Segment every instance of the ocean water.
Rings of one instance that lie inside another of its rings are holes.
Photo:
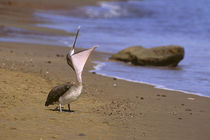
[[[185,58],[180,62],[178,67],[174,68],[150,67],[140,67],[122,63],[106,61],[102,62],[93,62],[98,64],[94,71],[98,74],[124,79],[137,82],[150,84],[154,85],[158,88],[162,88],[182,91],[199,95],[210,97],[210,0],[178,0],[174,1],[170,0],[127,0],[129,1],[109,2],[101,2],[94,6],[86,6],[67,11],[35,11],[34,16],[37,20],[41,19],[47,21],[43,24],[37,24],[36,26],[59,29],[71,32],[75,32],[79,24],[81,27],[81,31],[78,39],[77,46],[88,48],[95,45],[100,45],[96,50],[101,51],[115,53],[122,49],[130,46],[141,45],[147,48],[166,45],[182,45],[185,49]],[[56,39],[49,37],[45,38],[40,42],[38,37],[33,36],[29,40],[34,43],[41,43],[57,44],[65,46],[71,46],[74,39],[73,37],[56,37]],[[10,41],[15,41],[20,40],[14,36]],[[9,38],[0,38],[0,42]]]

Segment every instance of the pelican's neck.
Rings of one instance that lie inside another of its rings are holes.
[[[78,82],[79,87],[80,86],[83,86],[82,82]]]
[[[78,82],[78,81],[74,84],[78,86],[83,86],[82,82]]]
[[[76,72],[76,79],[78,84],[82,85],[82,72],[80,73],[77,74]]]

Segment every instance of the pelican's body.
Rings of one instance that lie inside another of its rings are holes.
[[[83,86],[81,85],[75,85],[77,84],[73,85],[72,84],[71,88],[64,93],[63,96],[62,95],[59,99],[59,103],[64,104],[62,105],[67,104],[73,103],[72,102],[77,100],[79,97],[81,95]]]
[[[62,111],[62,105],[68,104],[69,112],[70,110],[70,103],[77,100],[79,97],[81,95],[83,86],[82,85],[82,72],[85,64],[88,58],[91,53],[96,47],[92,47],[92,48],[75,53],[74,50],[74,49],[75,41],[74,43],[73,47],[67,55],[66,58],[68,64],[74,71],[76,75],[77,80],[76,84],[65,83],[65,84],[54,87],[49,93],[46,101],[45,106],[56,104],[59,104],[60,110],[61,113]],[[77,33],[76,37],[77,38],[78,33],[79,31],[79,27]]]
[[[83,86],[81,84],[77,84],[65,83],[65,84],[54,87],[49,93],[46,101],[45,106],[56,104],[63,104],[61,105],[69,104],[74,101],[77,100],[80,95],[81,95]]]

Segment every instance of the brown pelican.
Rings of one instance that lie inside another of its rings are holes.
[[[80,28],[79,26],[77,32],[73,46],[68,54],[67,54],[66,58],[68,65],[72,68],[76,75],[77,82],[75,84],[67,83],[54,87],[49,93],[46,101],[45,106],[56,104],[60,104],[59,105],[60,112],[62,112],[62,105],[68,104],[68,108],[70,112],[70,104],[71,103],[76,100],[77,100],[80,95],[82,91],[83,86],[82,85],[82,72],[85,64],[88,58],[91,53],[96,47],[93,47],[89,49],[81,51],[75,53],[75,49],[74,51],[75,45]]]

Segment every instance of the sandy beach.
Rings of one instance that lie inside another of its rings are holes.
[[[149,85],[130,82],[118,79],[101,76],[94,73],[90,73],[94,65],[91,61],[101,60],[105,57],[110,56],[110,54],[96,51],[92,54],[88,61],[83,73],[84,89],[80,98],[71,104],[73,112],[65,111],[61,113],[55,109],[57,105],[45,107],[44,104],[48,94],[52,87],[65,82],[71,82],[75,81],[74,73],[66,63],[65,56],[69,49],[62,46],[53,46],[6,42],[0,42],[0,105],[0,139],[5,140],[20,140],[24,139],[41,140],[55,139],[60,140],[76,139],[107,140],[141,140],[184,140],[188,139],[193,140],[210,140],[210,110],[210,99],[208,98],[180,92],[158,89]],[[18,7],[25,7],[25,0],[15,1],[3,1],[0,11],[1,23],[2,28],[9,27],[16,27],[29,30],[34,33],[51,34],[74,35],[73,34],[58,30],[34,27],[31,23],[38,22],[31,19],[30,14],[23,9],[18,12]],[[65,4],[68,8],[72,6],[77,6],[83,4],[94,4],[96,1],[89,0],[88,2],[77,2],[72,0],[70,5]],[[30,12],[34,8],[39,8],[41,2],[33,0],[32,3],[32,9],[24,9]],[[53,7],[54,0],[51,7],[40,7],[43,8],[59,8],[64,6]],[[7,32],[0,32],[0,36],[7,36]],[[67,106],[64,106],[64,110],[67,110]],[[61,0],[68,3],[69,1]],[[17,9],[13,8],[14,4]]]

